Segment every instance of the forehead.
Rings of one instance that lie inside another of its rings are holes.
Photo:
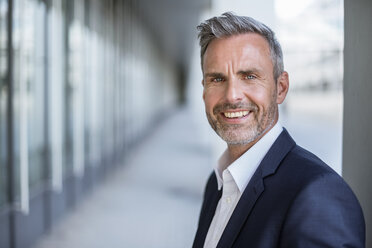
[[[265,38],[258,34],[254,33],[247,33],[245,34],[240,34],[225,38],[221,38],[213,40],[208,46],[206,51],[204,55],[203,68],[205,69],[210,67],[221,66],[227,63],[232,63],[237,66],[247,64],[246,66],[250,65],[261,66],[272,66],[272,64],[269,43]]]

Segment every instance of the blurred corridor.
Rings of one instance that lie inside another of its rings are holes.
[[[211,171],[210,149],[198,139],[198,128],[192,120],[192,115],[189,110],[183,108],[176,111],[152,130],[145,140],[136,146],[125,160],[122,167],[118,168],[108,175],[100,187],[88,195],[76,209],[52,229],[51,233],[39,241],[33,248],[100,248],[105,247],[116,248],[125,247],[148,248],[172,248],[191,247],[196,228],[205,181]]]

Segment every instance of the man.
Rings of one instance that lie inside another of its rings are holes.
[[[351,190],[340,176],[313,154],[296,145],[288,133],[278,122],[278,105],[284,101],[289,87],[288,73],[284,69],[281,47],[271,29],[252,18],[237,16],[231,13],[226,13],[219,17],[211,18],[198,26],[201,49],[201,60],[203,75],[203,96],[207,118],[213,129],[227,144],[227,148],[207,183],[197,231],[193,247],[219,248],[238,247],[263,248],[281,247],[285,248],[320,247],[364,247],[365,237],[365,226],[362,212],[359,203]]]

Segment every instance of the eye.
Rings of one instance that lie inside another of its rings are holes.
[[[253,80],[251,79],[256,79],[256,76],[255,76],[251,74],[248,74],[244,76],[244,79]]]
[[[214,78],[213,77],[212,82],[217,82],[215,83],[222,82],[223,82],[223,78]]]

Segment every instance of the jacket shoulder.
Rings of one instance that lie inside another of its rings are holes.
[[[340,175],[337,174],[333,169],[312,153],[296,145],[283,161],[281,169],[285,171],[291,171],[292,175],[289,181],[292,192],[292,200],[287,211],[286,219],[283,231],[282,247],[300,247],[315,246],[315,244],[321,244],[325,247],[363,247],[365,236],[365,225],[362,210],[358,201],[351,189]]]
[[[333,169],[318,157],[312,153],[305,149],[297,145],[287,154],[287,155],[283,160],[280,167],[286,167],[282,169],[287,169],[293,172],[288,174],[294,174],[299,177],[303,180],[306,178],[313,179],[321,175],[329,174],[338,175]],[[343,180],[342,179],[339,175],[339,179]]]

